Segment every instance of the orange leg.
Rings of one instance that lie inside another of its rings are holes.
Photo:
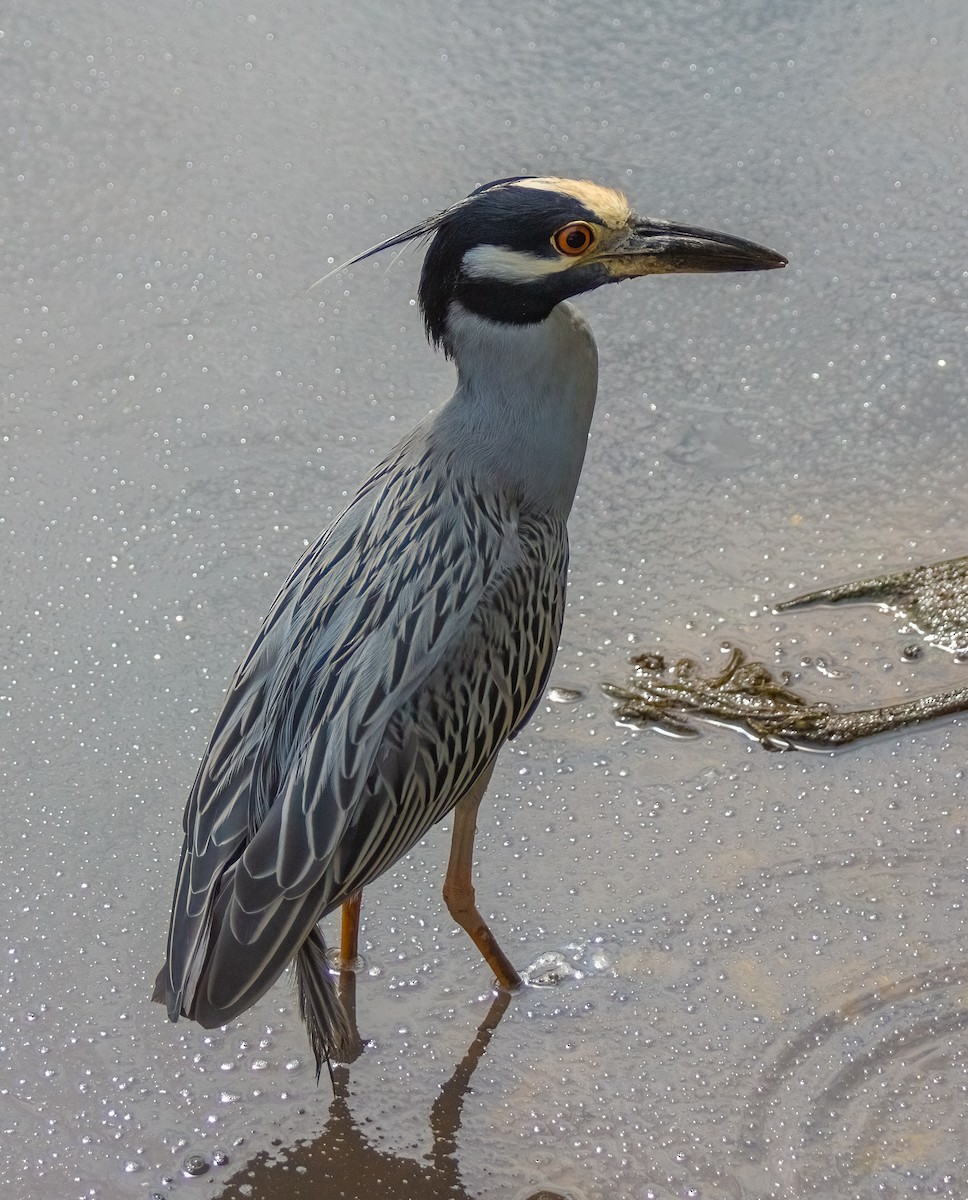
[[[356,1061],[364,1051],[365,1046],[358,1029],[356,1014],[356,988],[357,978],[355,970],[342,966],[339,971],[338,994],[349,1024],[349,1030],[344,1045],[337,1047],[336,1055],[341,1063],[348,1064]]]
[[[342,906],[341,945],[341,963],[343,967],[353,968],[357,965],[362,890],[359,890],[349,897]]]
[[[470,936],[493,971],[500,986],[509,991],[518,990],[522,985],[521,977],[502,950],[477,908],[472,878],[473,856],[477,811],[490,775],[489,769],[467,795],[463,797],[454,810],[454,825],[449,862],[443,890],[444,899],[453,918]]]

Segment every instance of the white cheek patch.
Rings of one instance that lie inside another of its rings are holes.
[[[524,251],[516,251],[507,246],[477,245],[465,253],[462,262],[462,271],[472,278],[486,278],[515,283],[528,283],[566,270],[581,260],[564,257],[544,257]]]

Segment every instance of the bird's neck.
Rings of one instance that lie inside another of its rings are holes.
[[[597,392],[597,351],[593,335],[580,312],[568,303],[561,303],[543,321],[527,325],[509,325],[484,318],[453,304],[448,315],[448,347],[458,369],[458,386],[453,398],[434,418],[435,434],[447,443],[447,449],[503,489],[513,489],[527,503],[564,517],[570,510],[582,465]]]

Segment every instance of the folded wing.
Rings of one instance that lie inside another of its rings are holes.
[[[511,498],[458,484],[407,443],[370,478],[354,502],[296,566],[233,682],[189,799],[166,965],[158,982],[173,1019],[183,1012],[216,1024],[249,1007],[273,982],[322,916],[388,868],[457,803],[509,737],[524,723],[541,694],[557,645],[563,608],[567,547],[563,522],[521,513]]]

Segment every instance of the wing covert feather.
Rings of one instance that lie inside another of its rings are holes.
[[[567,545],[563,522],[523,517],[512,498],[456,482],[432,455],[415,453],[412,438],[368,480],[355,500],[296,565],[231,685],[186,808],[184,845],[169,940],[168,972],[179,1002],[207,949],[214,898],[231,887],[227,916],[239,942],[257,940],[278,908],[309,892],[318,917],[388,868],[455,804],[507,738],[521,727],[540,697],[557,646],[563,608]]]

